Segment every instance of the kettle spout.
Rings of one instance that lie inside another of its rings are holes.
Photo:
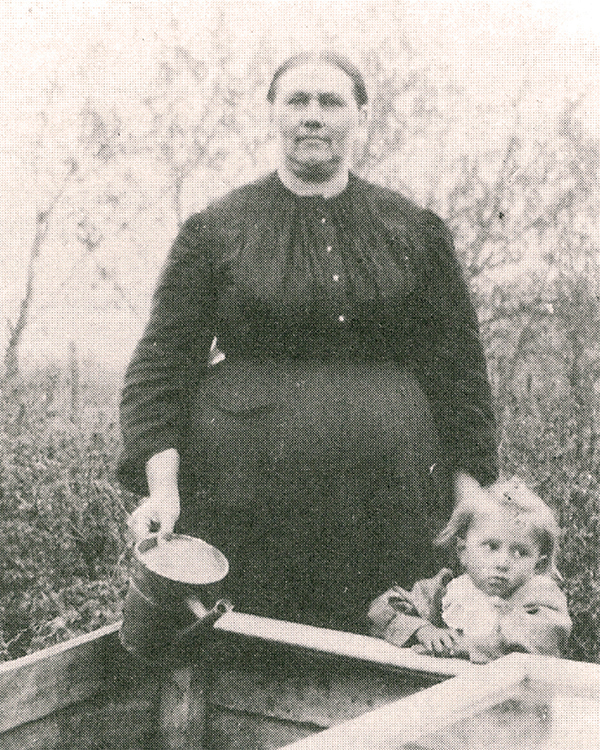
[[[211,609],[207,610],[201,602],[195,598],[191,597],[185,600],[188,607],[196,617],[196,621],[179,632],[176,637],[175,643],[179,644],[211,628],[220,617],[233,609],[233,604],[227,599],[219,599]]]

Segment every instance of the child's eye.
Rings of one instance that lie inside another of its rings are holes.
[[[495,551],[499,548],[499,544],[496,541],[492,540],[486,540],[482,542],[482,545],[491,551]]]
[[[513,553],[514,557],[518,559],[529,556],[529,552],[530,551],[525,548],[514,548]]]

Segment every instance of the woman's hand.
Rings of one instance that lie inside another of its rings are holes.
[[[158,532],[162,535],[172,532],[175,524],[180,514],[180,499],[178,485],[179,453],[174,449],[170,448],[152,456],[146,464],[146,472],[148,481],[149,495],[131,515],[128,520],[128,525],[136,543],[150,534]]]
[[[439,628],[433,625],[428,624],[423,626],[416,631],[416,637],[419,643],[423,645],[427,653],[434,654],[438,656],[454,656],[456,653],[456,632],[447,628]]]
[[[172,532],[180,513],[180,505],[179,494],[176,490],[163,493],[159,492],[145,499],[142,503],[131,515],[128,520],[128,526],[136,543],[150,534],[158,532],[162,535]]]
[[[470,497],[475,500],[475,506],[481,502],[485,501],[487,494],[486,490],[481,486],[477,480],[465,472],[460,471],[455,474],[454,481],[455,504],[465,501]]]

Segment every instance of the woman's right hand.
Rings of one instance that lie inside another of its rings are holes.
[[[128,520],[128,525],[136,543],[152,533],[166,534],[171,533],[180,514],[180,500],[178,484],[179,455],[176,449],[170,448],[152,456],[146,463],[146,469],[149,491],[149,495],[131,515]]]
[[[175,489],[167,493],[163,492],[154,494],[144,500],[140,506],[131,514],[128,520],[128,526],[134,538],[135,543],[153,533],[158,533],[162,535],[172,532],[175,524],[180,514],[180,505],[179,494]]]

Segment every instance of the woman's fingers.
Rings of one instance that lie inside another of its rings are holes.
[[[128,527],[136,543],[152,533],[166,534],[172,532],[179,515],[179,498],[148,498],[132,513],[128,520]]]

